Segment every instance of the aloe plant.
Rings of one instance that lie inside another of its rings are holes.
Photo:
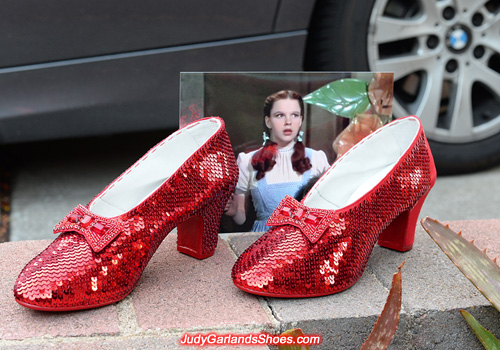
[[[466,240],[461,234],[461,232],[457,233],[450,229],[448,225],[443,225],[436,220],[430,218],[426,218],[420,222],[424,229],[459,269],[499,312],[500,300],[500,269],[495,260],[491,260],[486,254],[486,250],[482,251],[476,247],[473,243]],[[486,349],[500,349],[500,343],[497,338],[478,323],[470,314],[465,311],[461,310],[462,315],[473,331]]]
[[[461,315],[462,315],[473,331],[474,333],[481,342],[486,349],[500,349],[500,343],[497,339],[491,332],[487,330],[482,326],[479,323],[471,314],[464,310],[460,310]]]
[[[366,342],[362,345],[361,350],[382,350],[387,348],[392,341],[398,327],[400,316],[402,293],[402,282],[401,269],[405,262],[404,262],[398,267],[398,271],[393,276],[391,289],[384,308]]]
[[[366,342],[362,345],[361,350],[383,350],[387,348],[392,341],[398,327],[400,316],[402,293],[402,278],[401,269],[405,262],[404,262],[398,267],[398,271],[394,274],[390,291],[384,308]],[[278,350],[308,350],[310,347],[297,345],[283,345],[278,346]],[[301,328],[295,328],[285,332],[281,335],[290,335],[296,337],[303,335]]]

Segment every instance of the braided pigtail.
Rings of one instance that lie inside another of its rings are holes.
[[[312,168],[312,166],[309,158],[307,157],[306,157],[304,144],[300,141],[297,141],[294,146],[294,153],[293,153],[291,158],[292,164],[293,169],[299,173],[302,174],[306,171]]]
[[[268,140],[264,143],[266,144],[252,156],[251,163],[252,167],[257,171],[256,178],[258,180],[262,179],[267,171],[269,171],[273,168],[276,163],[276,156],[278,152],[277,143]]]

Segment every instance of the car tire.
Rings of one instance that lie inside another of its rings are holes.
[[[498,37],[500,1],[496,0],[485,1],[478,9],[454,8],[436,0],[318,0],[310,24],[304,62],[304,70],[343,71],[395,71],[394,106],[394,117],[415,114],[422,120],[435,160],[439,175],[471,172],[487,168],[500,163],[500,47]],[[467,40],[464,47],[457,46],[450,37],[465,33]],[[463,99],[470,112],[465,112],[460,103]],[[409,29],[413,34],[400,34]],[[409,64],[402,69],[404,59]],[[416,25],[418,19],[422,24]],[[454,125],[461,126],[455,130]],[[468,89],[469,93],[461,94]]]

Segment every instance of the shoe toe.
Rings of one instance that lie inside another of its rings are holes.
[[[292,226],[274,227],[247,249],[238,259],[233,268],[232,275],[234,284],[239,288],[250,293],[264,296],[297,298],[329,295],[349,288],[361,276],[364,265],[359,268],[354,269],[350,261],[359,259],[352,256],[350,238],[344,235],[338,235],[329,229],[316,243],[311,243],[300,230]]]
[[[239,288],[250,293],[267,296],[297,297],[307,293],[307,284],[311,287],[310,278],[311,274],[307,273],[308,265],[307,252],[310,248],[306,239],[295,227],[275,227],[269,231],[245,251],[238,259],[233,268],[232,275],[234,284]]]
[[[26,265],[15,282],[14,295],[17,302],[22,305],[36,310],[55,311],[75,310],[98,306],[103,296],[103,274],[108,272],[102,263],[102,258],[94,254],[89,245],[81,235],[74,233],[63,233],[43,251]]]

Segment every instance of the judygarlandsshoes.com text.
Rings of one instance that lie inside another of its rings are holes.
[[[201,334],[202,333],[194,334],[184,333],[179,341],[181,345],[197,346],[201,347],[215,345],[263,345],[291,345],[295,344],[300,345],[317,345],[321,343],[322,339],[320,335],[304,335],[296,337],[279,335],[273,335],[268,333],[234,334],[219,334],[215,333]]]

